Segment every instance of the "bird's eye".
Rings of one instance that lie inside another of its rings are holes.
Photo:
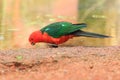
[[[33,38],[29,39],[32,41],[33,41]]]

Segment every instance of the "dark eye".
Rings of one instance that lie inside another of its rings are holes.
[[[29,39],[32,41],[33,41],[33,38]]]

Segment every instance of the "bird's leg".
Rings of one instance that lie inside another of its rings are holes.
[[[49,47],[52,48],[58,48],[58,45],[54,44],[49,44]]]

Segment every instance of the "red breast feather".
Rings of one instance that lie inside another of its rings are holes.
[[[43,42],[55,44],[60,44],[65,42],[71,38],[75,36],[73,35],[68,35],[62,36],[59,38],[54,38],[50,36],[46,33],[44,32],[40,38],[41,38],[40,41],[41,42]]]

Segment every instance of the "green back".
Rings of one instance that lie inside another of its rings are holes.
[[[51,36],[55,38],[58,38],[64,35],[66,35],[78,30],[87,26],[84,24],[85,25],[79,24],[73,24],[69,22],[56,22],[51,24],[50,24],[41,29],[42,30],[39,30],[43,32],[41,33],[46,32]]]

